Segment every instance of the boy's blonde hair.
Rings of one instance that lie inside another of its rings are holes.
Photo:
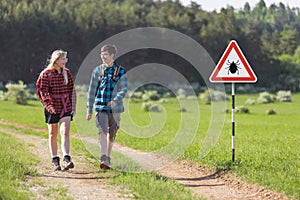
[[[104,45],[101,49],[101,52],[99,53],[106,51],[111,55],[112,54],[116,55],[117,54],[117,50],[116,46],[111,44],[106,44],[108,45]]]

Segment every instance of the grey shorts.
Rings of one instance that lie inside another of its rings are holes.
[[[120,113],[116,113],[110,114],[112,113],[105,113],[99,112],[97,113],[96,114],[95,120],[96,124],[97,129],[98,127],[98,131],[99,133],[106,132],[104,133],[109,133],[109,135],[115,138],[116,136],[116,134],[120,126]]]

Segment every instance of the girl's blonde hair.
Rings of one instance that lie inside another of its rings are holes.
[[[52,52],[51,56],[47,61],[47,66],[45,70],[50,70],[55,69],[55,64],[54,66],[55,61],[59,59],[60,58],[66,58],[67,56],[67,52],[62,50],[56,50]],[[67,86],[68,83],[68,79],[67,72],[64,68],[62,72],[64,77],[64,82]]]

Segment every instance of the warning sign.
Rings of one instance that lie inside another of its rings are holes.
[[[236,41],[232,40],[229,44],[222,56],[216,67],[210,77],[210,81],[213,82],[256,82],[257,78],[250,66],[247,60],[243,54]]]

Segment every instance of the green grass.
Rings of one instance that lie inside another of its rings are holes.
[[[300,94],[293,95],[293,103],[279,103],[247,106],[250,110],[252,114],[242,114],[236,115],[236,156],[237,162],[231,166],[231,170],[247,180],[264,185],[275,190],[281,191],[290,196],[300,199],[300,174],[299,170],[300,166],[300,137],[299,133],[300,127],[300,113],[297,111],[300,106]],[[231,129],[230,114],[227,118],[227,124],[224,128],[222,135],[218,144],[214,149],[203,161],[214,165],[225,166],[229,159],[230,151],[230,142]],[[237,97],[237,105],[242,105],[249,96],[241,95]],[[266,115],[265,111],[273,107],[277,113],[276,115]]]
[[[37,163],[37,161],[34,155],[27,153],[26,148],[22,143],[13,137],[3,132],[0,132],[1,137],[0,138],[0,175],[1,173],[0,180],[0,199],[29,199],[31,194],[26,191],[26,186],[20,183],[26,181],[26,175],[35,176],[37,171],[33,170],[33,165]]]
[[[274,190],[282,192],[291,197],[300,199],[300,136],[299,132],[300,128],[300,115],[299,111],[300,105],[300,94],[292,94],[293,102],[288,103],[278,102],[270,104],[245,105],[250,109],[250,114],[235,114],[235,121],[236,125],[235,140],[236,161],[232,164],[231,159],[231,113],[223,114],[224,108],[231,109],[231,101],[226,102],[225,105],[221,103],[215,103],[215,112],[211,114],[212,106],[199,101],[199,108],[196,107],[192,100],[183,100],[179,102],[187,109],[187,112],[183,113],[178,112],[179,107],[179,103],[176,99],[170,99],[168,104],[161,104],[161,107],[164,112],[156,113],[148,113],[141,110],[141,103],[132,103],[126,104],[126,113],[122,115],[121,128],[117,137],[118,142],[133,148],[148,151],[167,153],[179,149],[184,149],[184,152],[178,152],[181,158],[187,159],[207,164],[212,167],[226,169],[230,170],[249,182],[258,183]],[[85,106],[85,99],[79,99],[77,110],[77,115],[74,122],[80,135],[85,135],[96,138],[98,137],[93,118],[90,122],[85,120],[86,107]],[[14,106],[9,102],[5,102],[6,106],[0,102],[0,118],[15,120],[21,123],[33,125],[32,119],[28,119],[24,120],[20,117],[10,117],[11,113],[17,112],[17,108],[21,114],[36,106],[28,106],[18,107]],[[243,105],[247,98],[257,99],[258,95],[244,95],[236,94],[235,98],[236,102],[236,106]],[[203,145],[204,139],[209,132],[211,136],[205,146],[213,147],[205,157],[201,156],[201,150]],[[276,115],[268,115],[264,112],[273,107],[277,113]],[[2,105],[11,109],[9,112],[2,113]],[[36,111],[32,116],[41,120],[41,116],[37,117],[39,115]],[[211,116],[220,115],[212,121]],[[37,110],[41,109],[36,104]],[[199,124],[197,120],[200,114]],[[165,147],[169,145],[170,149]],[[194,125],[196,120],[197,126]],[[179,128],[182,128],[180,133]],[[181,140],[184,145],[181,145]]]
[[[20,123],[41,128],[47,128],[47,124],[45,122],[44,111],[42,105],[39,101],[34,101],[30,100],[26,106],[15,104],[9,101],[0,101],[0,111],[1,109],[0,115],[0,119],[4,119],[8,121]],[[72,125],[71,130],[72,132],[76,132],[76,127]]]
[[[14,125],[2,124],[0,124],[0,127],[3,127],[11,129],[11,130],[20,131],[25,134],[29,135],[33,135],[45,138],[48,138],[48,133],[46,132],[41,132],[30,129],[22,128],[18,127]]]
[[[159,200],[171,199],[174,200],[183,200],[181,199],[190,200],[202,199],[187,192],[183,185],[181,185],[178,183],[163,176],[158,175],[155,173],[134,173],[122,172],[121,175],[111,180],[113,183],[127,185],[131,191],[137,191],[133,193],[135,199]],[[133,181],[136,184],[132,184]]]
[[[112,184],[123,185],[123,187],[129,189],[129,193],[133,193],[134,197],[140,199],[202,199],[192,195],[190,191],[186,189],[181,185],[174,181],[162,176],[160,176],[154,173],[139,173],[121,172],[118,170],[111,170],[105,173],[107,177],[114,177],[107,180]],[[0,101],[0,118],[19,123],[39,127],[46,127],[46,124],[43,122],[44,118],[41,106],[39,102],[32,101],[29,106],[22,106],[16,105],[11,102],[4,101]],[[84,154],[87,158],[92,158],[95,168],[99,167],[98,159],[95,155],[86,150],[87,146],[81,140],[73,138],[71,142],[72,144],[72,151],[78,154]],[[0,125],[0,126],[14,130],[15,130],[25,133],[23,134],[36,135],[42,137],[47,137],[44,133],[39,132],[29,129],[19,128],[12,125]],[[74,120],[79,120],[87,124],[92,127],[95,127],[94,122],[86,122],[85,117],[85,113],[81,112],[82,121],[80,117]],[[122,158],[126,163],[127,161],[126,167],[134,168],[135,169],[139,167],[126,158]],[[50,188],[49,191],[50,198],[53,191],[65,195],[66,191],[62,191],[57,188]],[[92,136],[97,137],[97,132],[89,130],[87,132],[91,134]],[[99,147],[97,145],[93,145],[95,149],[99,151]],[[7,198],[16,199],[7,194],[6,193]],[[22,117],[22,115],[31,116],[27,118]],[[121,166],[123,163],[115,163]],[[115,155],[118,157],[122,157],[122,155]],[[3,160],[7,157],[3,156]],[[18,112],[18,115],[13,114]],[[45,195],[48,195],[46,190]],[[76,128],[72,129],[76,131]],[[8,182],[12,182],[9,179]],[[22,199],[21,197],[17,199]],[[3,109],[8,108],[10,109]]]
[[[37,101],[29,101],[29,105],[26,106],[15,104],[9,101],[1,101],[0,106],[0,111],[1,109],[0,115],[0,119],[4,119],[8,121],[17,122],[38,127],[47,127],[45,123],[44,124],[44,119],[43,108],[41,107],[41,103]]]
[[[299,111],[300,103],[300,94],[295,94],[291,103],[278,102],[269,104],[246,105],[250,110],[251,114],[235,114],[236,131],[235,134],[235,153],[236,163],[231,163],[231,113],[225,115],[225,121],[220,137],[212,150],[207,156],[201,157],[200,152],[205,136],[207,133],[211,115],[210,111],[211,106],[199,102],[200,108],[200,121],[196,136],[193,142],[182,156],[183,158],[203,163],[219,168],[231,169],[230,170],[249,182],[258,183],[267,187],[284,193],[291,197],[300,199],[300,147],[300,137],[299,133],[300,127],[300,115]],[[133,148],[141,149],[147,151],[154,151],[163,147],[171,141],[177,128],[181,118],[189,117],[193,112],[193,110],[186,109],[190,112],[180,114],[177,112],[178,106],[174,100],[171,104],[164,105],[165,109],[173,113],[166,118],[169,122],[165,124],[159,133],[149,138],[140,138],[129,134],[121,133],[118,136],[117,141]],[[141,103],[131,105],[130,110],[133,119],[140,123],[144,123],[143,120],[147,119],[148,114],[140,110]],[[257,99],[258,95],[240,95],[236,94],[236,106],[243,105],[247,98]],[[273,107],[277,113],[276,115],[267,115],[265,111]],[[228,101],[226,107],[231,110],[231,101]],[[159,113],[154,115],[158,119]],[[224,111],[220,108],[219,112]]]

